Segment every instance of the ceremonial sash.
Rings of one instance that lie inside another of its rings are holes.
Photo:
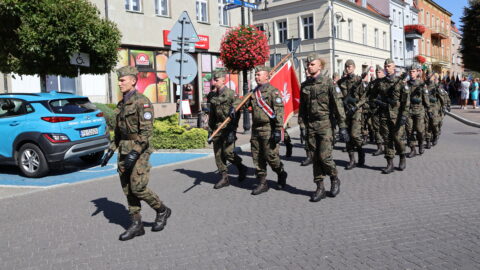
[[[261,94],[260,88],[255,91],[255,94],[258,106],[266,113],[268,117],[272,119],[275,118],[275,114],[271,107],[265,102]]]

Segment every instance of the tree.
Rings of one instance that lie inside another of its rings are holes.
[[[480,7],[480,0],[469,0],[469,6],[464,8],[464,12],[463,16],[461,20],[463,24],[462,28],[463,36],[461,43],[462,47],[461,50],[463,58],[464,67],[475,71],[480,71]]]
[[[107,73],[113,69],[117,61],[117,50],[120,45],[121,34],[115,24],[100,17],[98,9],[86,0],[0,0],[0,66],[0,72],[7,73],[15,73],[23,75],[45,75],[49,74],[73,77],[77,75],[77,66],[70,65],[70,56],[77,52],[89,53],[90,57],[90,67],[80,67],[80,73],[99,74]]]

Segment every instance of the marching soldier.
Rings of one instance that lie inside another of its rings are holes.
[[[240,102],[235,96],[234,91],[225,86],[225,77],[226,75],[224,71],[216,71],[213,76],[213,84],[216,90],[210,98],[210,109],[208,125],[211,131],[215,130],[219,126],[229,117],[232,118],[227,127],[221,130],[213,139],[213,146],[216,164],[221,177],[221,178],[214,186],[215,189],[219,189],[230,185],[228,174],[228,169],[226,163],[228,161],[236,166],[239,172],[238,181],[241,182],[245,179],[247,172],[247,167],[242,164],[242,160],[234,151],[234,143],[236,139],[236,131],[238,124],[239,117],[239,112],[235,113],[233,108]]]
[[[410,116],[408,121],[407,130],[409,145],[411,151],[408,155],[409,158],[413,158],[417,154],[416,149],[417,141],[419,148],[419,153],[420,155],[424,153],[425,124],[425,115],[427,112],[428,117],[432,117],[432,113],[430,107],[428,91],[423,81],[418,78],[418,65],[415,64],[410,67],[409,73],[410,79],[406,83],[406,88],[408,88],[410,93]]]
[[[107,152],[100,163],[102,167],[106,165],[117,149],[119,150],[118,161],[118,171],[122,187],[127,199],[129,212],[131,216],[132,223],[128,229],[120,235],[119,239],[123,241],[132,239],[145,233],[140,213],[142,200],[156,211],[156,218],[151,231],[159,231],[163,230],[171,213],[171,209],[165,206],[159,198],[158,195],[148,188],[150,165],[149,160],[152,150],[150,143],[153,129],[153,107],[149,99],[143,95],[137,92],[136,87],[138,70],[134,67],[126,66],[117,70],[120,91],[122,92],[123,98],[117,105],[115,112],[116,116],[116,124],[114,132],[114,139],[111,143]]]
[[[278,188],[283,189],[286,185],[287,173],[284,169],[283,163],[280,161],[279,152],[279,143],[281,140],[281,130],[283,127],[283,118],[284,114],[283,103],[279,90],[269,84],[269,77],[270,67],[258,66],[255,69],[255,78],[257,85],[250,100],[246,103],[246,107],[252,107],[252,125],[251,148],[252,156],[256,171],[256,175],[259,181],[259,185],[252,191],[252,195],[258,195],[269,190],[266,178],[267,174],[267,163],[271,166],[272,170],[277,173],[278,179]]]
[[[345,109],[347,128],[349,134],[350,140],[346,142],[346,146],[350,161],[346,168],[348,170],[355,168],[357,165],[362,167],[365,163],[365,154],[363,150],[363,136],[362,132],[363,106],[366,101],[366,90],[362,82],[362,78],[354,74],[355,68],[355,61],[348,59],[345,64],[345,76],[336,83],[343,95],[343,101]],[[358,164],[356,164],[354,154],[356,150],[358,153]]]
[[[440,113],[442,109],[443,105],[443,98],[440,93],[439,89],[438,80],[438,74],[434,74],[430,80],[428,80],[429,98],[429,102],[430,100],[432,114],[429,115],[428,124],[426,135],[426,148],[429,149],[437,143],[440,133],[440,125],[441,117]]]
[[[309,147],[313,155],[313,169],[314,181],[318,187],[311,197],[311,202],[317,202],[326,197],[326,193],[323,180],[329,174],[331,181],[331,188],[330,193],[333,198],[340,192],[340,181],[337,175],[337,171],[336,166],[332,158],[332,150],[333,132],[331,128],[331,123],[330,114],[335,113],[341,136],[347,141],[349,140],[345,122],[345,115],[342,103],[339,97],[340,89],[335,90],[334,84],[330,78],[321,75],[324,62],[317,53],[312,53],[307,58],[309,76],[306,81],[301,84],[301,98],[299,111],[299,115],[302,119],[305,125]],[[333,113],[330,108],[333,108]]]
[[[377,151],[372,154],[374,156],[378,156],[384,154],[383,145],[384,141],[382,136],[380,132],[380,114],[378,105],[375,102],[378,96],[379,90],[379,82],[385,77],[385,73],[382,67],[376,64],[376,79],[371,82],[370,83],[367,89],[367,98],[369,101],[371,115],[370,119],[371,123],[371,126],[377,147]]]
[[[307,166],[313,163],[312,154],[312,153],[308,148],[308,139],[306,136],[306,127],[301,115],[299,113],[298,118],[298,122],[300,129],[300,136],[304,143],[304,148],[306,152],[306,158],[301,162],[301,166]],[[305,73],[307,80],[308,80],[310,76],[308,72],[308,68],[305,68]],[[305,66],[309,65],[305,62]]]
[[[406,166],[405,145],[401,138],[404,132],[404,127],[407,121],[410,103],[408,89],[406,89],[402,78],[395,75],[395,62],[391,59],[386,59],[384,64],[386,75],[379,83],[379,94],[376,100],[376,102],[380,110],[380,130],[384,139],[385,149],[385,157],[387,161],[387,167],[383,169],[383,173],[388,174],[394,171],[393,160],[395,156],[395,147],[400,155],[399,170],[404,170]]]

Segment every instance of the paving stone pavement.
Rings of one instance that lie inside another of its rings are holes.
[[[233,185],[216,191],[212,186],[218,179],[212,158],[152,170],[150,186],[173,211],[164,232],[150,232],[155,212],[144,204],[143,216],[146,229],[145,235],[126,242],[117,241],[118,236],[129,223],[123,194],[117,177],[110,177],[91,182],[67,185],[0,200],[0,269],[262,269],[480,269],[480,183],[479,178],[480,152],[480,129],[466,126],[450,118],[446,118],[440,143],[422,156],[407,160],[407,171],[384,175],[379,172],[385,164],[383,157],[373,157],[367,153],[367,167],[345,171],[347,154],[336,150],[334,154],[342,184],[339,196],[312,203],[307,200],[314,187],[312,180],[312,167],[298,166],[305,153],[299,144],[294,150],[294,157],[283,160],[289,174],[287,190],[282,191],[273,188],[267,193],[251,197],[250,192],[256,182],[252,174],[241,186],[236,181],[236,170],[231,168]],[[241,154],[248,166],[253,168],[249,152]],[[276,175],[269,170],[270,186],[275,187]],[[298,133],[293,133],[294,142],[298,144]],[[368,145],[369,153],[373,152],[373,145]]]

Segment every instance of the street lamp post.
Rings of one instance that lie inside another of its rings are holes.
[[[243,125],[244,133],[248,133],[251,127],[250,120],[250,114],[248,110],[244,108],[243,115]],[[248,94],[248,77],[247,70],[242,70],[243,91],[244,96]],[[245,8],[243,5],[241,8],[241,23],[244,27],[245,25]]]

